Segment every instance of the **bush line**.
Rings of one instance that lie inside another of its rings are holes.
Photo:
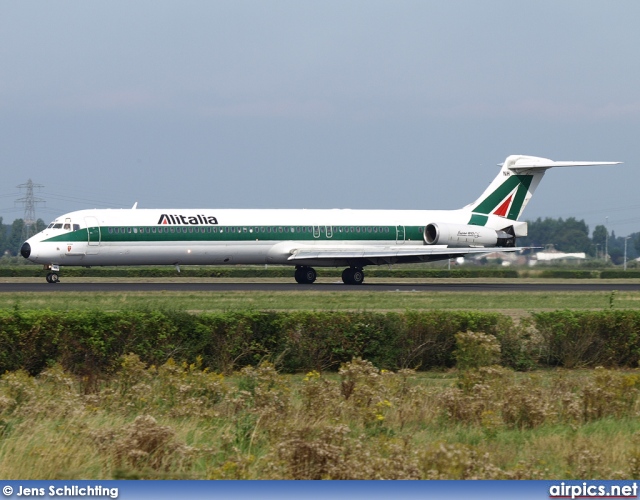
[[[532,277],[566,279],[640,279],[640,271],[632,270],[625,271],[613,270],[557,269],[533,269],[477,268],[435,269],[431,268],[421,269],[400,267],[393,269],[378,267],[367,267],[366,272],[367,277],[416,278],[520,278]],[[176,277],[225,278],[293,278],[293,267],[196,267],[184,266],[179,274],[174,267],[131,267],[85,268],[80,267],[64,268],[63,273],[65,277],[146,278],[153,277],[163,278]],[[44,272],[40,266],[23,265],[14,267],[0,267],[0,277],[44,277]],[[317,268],[318,277],[341,278],[342,269],[330,268]]]
[[[503,314],[482,312],[408,311],[401,313],[353,312],[263,312],[257,311],[192,314],[174,311],[126,311],[120,312],[25,310],[0,310],[0,373],[23,369],[34,375],[57,362],[75,374],[87,377],[108,375],[117,368],[121,356],[132,353],[148,364],[161,365],[169,359],[190,363],[200,359],[203,367],[218,372],[228,373],[248,365],[255,366],[265,359],[274,362],[282,372],[295,373],[312,370],[325,371],[337,370],[341,364],[357,357],[369,360],[379,367],[392,370],[407,368],[424,370],[455,367],[456,333],[471,331],[493,336],[500,345],[500,365],[519,370],[558,366],[569,368],[602,366],[611,367],[637,367],[640,359],[640,311],[627,310],[587,311],[562,311],[535,313],[528,320],[516,323]]]
[[[294,267],[276,267],[267,268],[261,267],[222,267],[215,268],[199,267],[182,267],[180,274],[172,267],[154,268],[156,267],[141,268],[137,267],[89,268],[76,267],[72,268],[64,268],[63,273],[65,277],[165,277],[240,278],[268,278],[285,277],[293,279]],[[470,268],[449,270],[445,269],[391,269],[370,267],[365,270],[368,277],[424,278],[435,277],[453,277],[468,278],[473,277],[496,278],[518,278],[518,271],[510,269],[484,269]],[[43,277],[45,273],[40,266],[25,266],[15,267],[0,267],[0,277]],[[317,268],[318,277],[341,277],[342,269],[330,268]]]

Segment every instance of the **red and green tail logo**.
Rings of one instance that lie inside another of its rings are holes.
[[[516,220],[520,214],[530,185],[533,178],[533,175],[512,175],[495,190],[485,198],[478,203],[472,210],[475,214],[495,215],[507,218],[512,220]]]

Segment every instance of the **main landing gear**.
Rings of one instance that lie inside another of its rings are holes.
[[[297,283],[302,284],[311,284],[316,281],[317,276],[316,272],[312,267],[306,266],[297,266],[295,272],[295,279]]]
[[[342,274],[342,279],[343,283],[351,285],[359,285],[363,283],[364,279],[364,273],[362,268],[356,267],[349,267],[344,270]],[[306,266],[297,266],[295,272],[295,279],[298,284],[311,284],[316,281],[317,276],[316,272],[312,267]]]
[[[363,283],[364,279],[364,272],[362,268],[351,267],[345,269],[342,274],[342,279],[343,283],[351,285],[359,285]]]
[[[57,272],[49,272],[46,277],[46,281],[49,283],[57,283],[61,280],[59,280],[59,276]]]

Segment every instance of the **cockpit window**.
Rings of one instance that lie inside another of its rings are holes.
[[[58,224],[54,224],[53,227],[54,229],[58,229],[62,228],[62,224],[60,223],[56,223]]]
[[[63,229],[68,230],[72,229],[71,228],[70,224],[69,223],[65,223],[63,227]]]
[[[73,224],[73,229],[74,231],[78,231],[80,229],[80,225],[78,224]]]
[[[52,228],[54,225],[53,221],[52,223],[51,223],[46,227],[48,228]]]

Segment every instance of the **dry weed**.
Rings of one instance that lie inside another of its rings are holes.
[[[137,416],[133,422],[118,429],[99,430],[90,432],[90,436],[101,449],[113,458],[116,468],[132,468],[139,471],[143,471],[147,468],[166,471],[186,466],[193,455],[195,450],[175,440],[175,432],[171,427],[159,425],[154,418],[148,415]]]

